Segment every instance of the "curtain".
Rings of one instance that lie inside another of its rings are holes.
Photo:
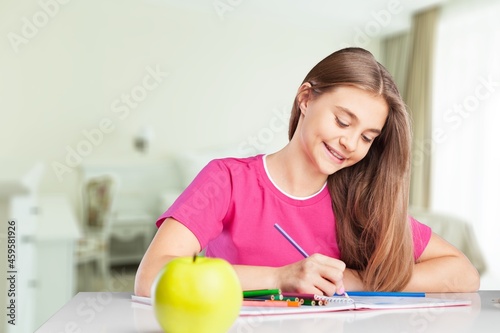
[[[410,205],[423,208],[429,208],[430,204],[431,168],[431,151],[430,147],[431,139],[432,114],[431,109],[434,48],[436,28],[440,9],[436,7],[416,14],[412,20],[412,26],[410,34],[410,56],[408,62],[408,70],[404,98],[408,106],[412,121],[413,131],[410,193]]]
[[[500,260],[498,260],[500,227],[498,212],[500,201],[500,157],[498,145],[498,136],[500,121],[500,22],[497,17],[500,10],[500,2],[496,0],[481,0],[472,2],[458,1],[450,2],[443,9],[437,32],[433,108],[433,129],[432,194],[431,205],[432,209],[453,214],[469,221],[473,225],[488,263],[491,284],[482,278],[481,289],[498,289],[500,285]]]
[[[381,61],[387,69],[392,75],[402,96],[405,96],[406,92],[406,84],[408,67],[409,53],[409,49],[410,35],[406,30],[405,32],[387,37],[382,40],[381,51]]]

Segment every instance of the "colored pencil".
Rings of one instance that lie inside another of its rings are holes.
[[[274,226],[296,249],[305,257],[303,258],[308,258],[309,256],[300,246],[292,237],[288,235],[284,229],[276,223],[275,222]],[[349,296],[346,291],[342,294],[347,298],[349,298]]]
[[[369,296],[388,297],[392,297],[390,296],[397,297],[424,297],[426,296],[424,292],[385,292],[365,291],[349,291],[349,295],[352,296]]]
[[[284,298],[282,294],[272,294],[268,295],[252,296],[245,296],[244,294],[244,298],[252,299],[269,300],[284,300]]]
[[[243,296],[244,298],[253,297],[263,296],[274,295],[279,295],[281,294],[281,290],[279,289],[261,289],[257,290],[244,290],[243,292]]]
[[[299,301],[301,300],[297,297],[285,297],[282,295],[279,296],[281,297],[267,296],[249,297],[244,297],[244,300],[271,300],[292,301]]]
[[[284,295],[282,300],[291,301],[299,302],[301,300],[297,297],[286,297]]]
[[[315,299],[317,295],[313,294],[303,293],[284,292],[281,294],[285,297],[295,297],[302,298]]]
[[[243,300],[242,306],[248,306],[269,307],[298,307],[302,304],[300,302],[292,301],[282,301],[262,300]]]
[[[295,241],[292,237],[287,234],[276,222],[274,225],[277,230],[296,248],[305,258],[308,258],[309,256]]]
[[[326,305],[326,302],[325,302],[321,300],[302,299],[301,299],[301,301],[300,301],[302,305],[311,306],[319,306]]]

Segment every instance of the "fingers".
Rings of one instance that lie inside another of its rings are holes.
[[[311,293],[331,296],[335,294],[343,294],[345,290],[343,279],[343,274],[346,266],[342,261],[319,254],[313,254],[308,258],[285,267],[286,275],[286,282],[282,281],[286,287],[283,288],[292,291],[307,293]]]
[[[343,294],[345,291],[344,283],[343,282],[344,274],[343,274],[346,267],[345,263],[339,260],[319,254],[314,254],[309,258],[317,264],[314,270],[318,273],[314,283],[316,288],[322,291],[323,294],[327,296],[331,296],[335,294]]]
[[[320,290],[322,295],[329,296],[334,296],[332,295],[337,294],[341,295],[344,294],[345,290],[344,284],[342,278],[338,278],[334,279],[332,278],[328,278],[324,276],[318,276],[318,278],[314,283],[316,288]],[[335,274],[335,276],[339,276],[339,274]]]

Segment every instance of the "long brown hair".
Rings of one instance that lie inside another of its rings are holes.
[[[408,209],[411,131],[409,117],[404,103],[390,74],[373,56],[370,52],[360,48],[346,48],[333,53],[321,61],[308,73],[303,82],[310,82],[313,95],[317,96],[332,89],[337,86],[348,85],[357,87],[383,97],[389,106],[389,113],[381,134],[374,140],[366,156],[360,161],[352,166],[340,170],[329,176],[327,181],[336,220],[336,228],[337,240],[341,254],[341,260],[345,262],[347,267],[358,271],[365,287],[371,290],[401,290],[407,285],[413,270],[413,245],[408,218]],[[294,135],[301,114],[296,98],[290,119],[289,140]]]

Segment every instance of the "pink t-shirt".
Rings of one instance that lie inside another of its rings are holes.
[[[156,223],[158,228],[166,217],[172,217],[180,222],[193,232],[207,256],[223,258],[233,264],[268,266],[283,266],[304,258],[275,228],[273,224],[278,223],[308,254],[319,253],[336,258],[341,258],[336,240],[335,219],[328,190],[326,186],[317,193],[307,198],[298,198],[285,194],[272,182],[266,170],[263,155],[246,158],[228,158],[213,160],[204,168],[168,210],[160,216]],[[410,217],[413,234],[415,260],[420,256],[430,239],[431,229]]]

